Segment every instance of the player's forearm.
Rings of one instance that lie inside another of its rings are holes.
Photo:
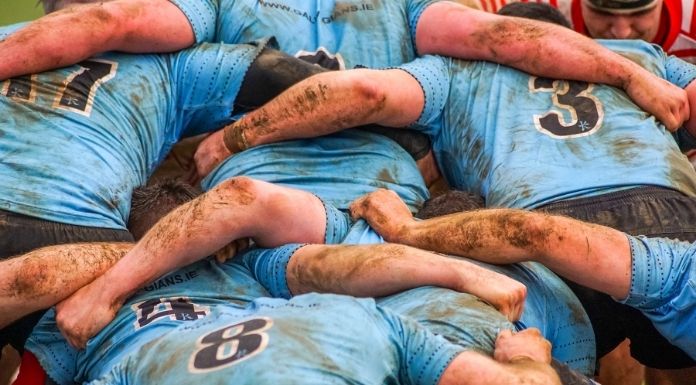
[[[53,246],[36,250],[23,256],[0,262],[0,296],[3,300],[0,306],[0,328],[25,315],[38,310],[47,308],[66,298],[75,291],[91,282],[116,263],[133,245],[129,243],[97,243],[93,244],[76,244]]]
[[[387,237],[391,241],[402,243],[429,250],[470,257],[492,263],[512,263],[532,260],[542,263],[558,274],[579,283],[619,298],[626,297],[630,283],[630,249],[625,234],[606,227],[590,224],[568,218],[518,210],[502,209],[478,211],[420,221],[409,222],[397,232],[395,237]]]
[[[253,230],[250,225],[254,223],[252,210],[245,207],[244,203],[251,203],[241,194],[222,187],[211,191],[175,209],[156,223],[121,261],[100,278],[107,282],[119,282],[119,285],[114,285],[106,296],[115,303],[121,302],[138,289],[167,273],[213,254],[234,240],[254,236]]]
[[[461,259],[447,257],[407,246],[394,244],[381,244],[379,245],[309,245],[297,250],[288,263],[286,277],[289,290],[296,295],[313,291],[343,294],[364,297],[379,297],[389,295],[420,286],[436,286],[474,295],[488,302],[512,321],[519,320],[527,291],[524,285],[508,277]]]
[[[622,87],[638,66],[604,48],[592,40],[563,27],[527,19],[506,17],[471,9],[449,2],[441,2],[427,8],[420,19],[417,30],[416,41],[419,54],[439,54],[467,59],[486,60],[511,66],[532,74],[556,79],[571,79],[602,83]]]
[[[36,73],[77,63],[98,53],[113,50],[132,52],[163,52],[184,48],[193,43],[193,32],[185,17],[178,8],[167,0],[117,0],[108,2],[89,4],[68,8],[42,17],[16,32],[0,43],[0,49],[3,53],[3,60],[0,64],[0,80],[25,74]]]
[[[385,79],[382,75],[389,77],[388,71],[360,70],[335,71],[318,74],[296,84],[268,103],[225,128],[224,141],[229,150],[234,153],[249,147],[285,140],[321,136],[349,128],[372,123],[376,123],[393,126],[403,123],[409,123],[418,117],[410,117],[406,114],[398,114],[391,102],[382,83]],[[411,119],[408,122],[398,119]]]
[[[402,245],[388,244],[378,245],[308,245],[298,250],[289,261],[286,275],[289,289],[295,295],[315,291],[350,295],[364,297],[375,297],[384,296],[419,286],[432,285],[461,291],[468,277],[463,277],[454,264],[455,260],[435,255],[431,253]]]

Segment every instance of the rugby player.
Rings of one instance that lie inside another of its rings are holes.
[[[501,62],[540,75],[605,83],[624,88],[631,98],[671,128],[677,128],[688,116],[688,106],[683,92],[657,79],[639,66],[570,31],[552,25],[494,15],[446,1],[418,0],[385,1],[371,0],[353,6],[332,1],[315,4],[302,1],[208,0],[203,2],[195,0],[117,0],[74,7],[45,16],[0,43],[0,49],[6,57],[0,64],[0,79],[74,63],[98,52],[113,50],[133,52],[171,51],[205,41],[244,42],[273,35],[279,40],[280,49],[332,69],[352,68],[357,65],[377,67],[398,65],[413,60],[417,54],[436,54]]]

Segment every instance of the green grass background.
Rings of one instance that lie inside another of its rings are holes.
[[[4,25],[35,19],[43,14],[43,10],[41,6],[37,4],[36,0],[0,0],[0,25]]]

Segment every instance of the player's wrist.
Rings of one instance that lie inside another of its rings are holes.
[[[232,154],[238,153],[244,151],[250,147],[244,130],[245,126],[238,124],[233,124],[224,129],[223,141],[226,149]]]

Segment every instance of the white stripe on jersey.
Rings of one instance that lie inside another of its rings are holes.
[[[687,33],[691,32],[691,26],[693,17],[694,7],[694,0],[682,0],[682,23],[681,27],[682,31],[686,31]]]

